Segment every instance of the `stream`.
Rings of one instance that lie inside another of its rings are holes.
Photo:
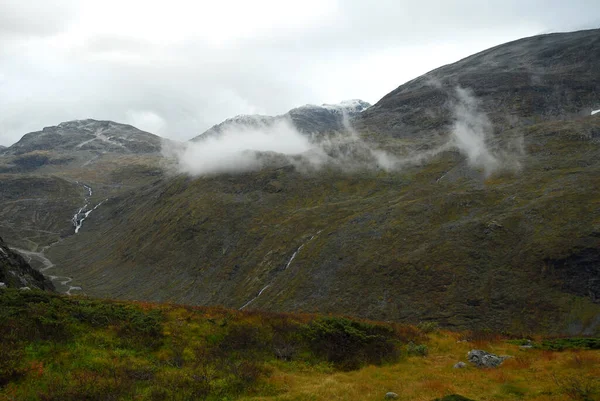
[[[302,244],[296,249],[288,260],[284,269],[282,270],[287,270],[290,266],[296,257],[305,245],[306,245],[310,242],[322,232],[322,229],[315,234],[310,237],[307,241]],[[272,285],[275,280],[275,277],[273,280],[259,291],[257,295],[241,307],[240,306],[239,311],[244,309],[251,304],[260,297],[263,292]]]

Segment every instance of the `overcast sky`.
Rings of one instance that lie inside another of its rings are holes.
[[[278,114],[303,104],[336,103],[345,99],[358,98],[374,103],[399,85],[432,69],[504,42],[541,33],[596,28],[600,26],[600,14],[596,0],[458,0],[452,1],[356,0],[238,0],[168,0],[0,0],[0,145],[10,145],[26,133],[68,120],[89,118],[106,119],[127,123],[166,137],[186,140],[228,117],[240,114]]]

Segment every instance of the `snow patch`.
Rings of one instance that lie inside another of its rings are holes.
[[[309,104],[299,107],[306,109],[324,109],[330,111],[347,114],[360,113],[364,111],[370,107],[370,104],[359,99],[354,99],[350,100],[346,100],[336,104],[329,104],[315,105]]]
[[[77,145],[76,148],[80,148],[84,146],[93,141],[98,140],[115,146],[124,147],[124,145],[120,143],[113,140],[109,137],[103,134],[109,128],[99,127],[93,132],[94,138],[85,141]],[[85,128],[95,123],[91,123],[84,127]]]
[[[591,113],[591,115],[596,115],[594,114],[600,113],[600,109],[596,110],[593,110]]]

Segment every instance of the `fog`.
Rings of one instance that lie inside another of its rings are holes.
[[[469,88],[456,87],[454,90],[455,100],[451,105],[454,117],[454,123],[452,127],[449,147],[457,149],[465,156],[470,166],[482,169],[487,177],[499,169],[517,171],[521,169],[520,159],[524,154],[523,139],[522,135],[517,135],[510,138],[494,138],[494,128],[487,116],[480,108],[480,102]]]
[[[228,125],[219,133],[202,137],[197,141],[164,146],[163,152],[166,157],[176,160],[176,171],[194,176],[255,171],[268,167],[287,165],[292,165],[302,172],[314,172],[325,167],[348,173],[369,170],[400,171],[406,166],[426,163],[432,158],[445,151],[456,150],[462,154],[469,166],[487,176],[499,170],[518,171],[521,167],[520,160],[523,155],[522,137],[517,136],[509,140],[494,139],[494,129],[486,114],[481,110],[479,101],[468,88],[455,87],[449,95],[453,99],[447,106],[453,114],[453,124],[447,128],[448,136],[446,143],[426,151],[405,150],[402,154],[396,154],[365,141],[353,127],[347,114],[340,114],[344,129],[336,132],[309,135],[299,132],[290,119],[279,119],[266,123],[253,122],[251,127],[241,123]]]
[[[27,133],[65,121],[90,118],[133,124],[139,128],[172,139],[187,140],[232,115],[257,113],[275,115],[301,104],[335,103],[341,99],[358,98],[373,103],[398,86],[435,68],[504,42],[535,34],[597,27],[600,21],[595,0],[534,0],[526,2],[513,0],[479,2],[464,0],[448,2],[432,1],[382,0],[377,5],[357,0],[307,0],[300,2],[223,0],[216,2],[177,0],[166,1],[118,0],[2,0],[0,4],[0,144],[9,146]]]

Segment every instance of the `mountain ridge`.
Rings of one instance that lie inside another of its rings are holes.
[[[331,131],[337,131],[345,129],[345,117],[351,118],[359,114],[370,107],[370,104],[358,99],[353,99],[334,104],[328,104],[316,105],[308,104],[294,108],[283,114],[275,116],[261,115],[240,115],[227,119],[220,123],[215,125],[203,133],[189,140],[195,142],[208,138],[217,136],[228,130],[244,128],[256,129],[283,121],[289,121],[300,132],[307,135],[323,133]]]
[[[385,96],[354,121],[358,130],[376,131],[380,134],[409,138],[421,135],[428,136],[444,134],[445,127],[452,125],[452,116],[447,107],[453,100],[454,88],[459,87],[471,88],[497,130],[510,129],[544,121],[587,115],[600,104],[600,73],[597,68],[597,61],[600,57],[600,28],[582,31],[541,35],[516,40],[487,49],[453,63],[437,68],[398,87]]]

